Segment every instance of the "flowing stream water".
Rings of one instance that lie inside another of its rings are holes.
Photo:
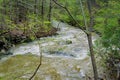
[[[52,79],[51,75],[46,75],[44,80],[81,80],[79,79],[84,80],[87,73],[91,73],[92,74],[89,70],[89,69],[92,70],[91,68],[91,64],[90,57],[88,55],[89,51],[87,37],[85,33],[81,30],[80,29],[69,25],[65,23],[54,21],[53,20],[52,25],[55,27],[61,29],[57,32],[58,34],[58,35],[47,37],[40,38],[39,41],[44,58],[45,57],[47,57],[51,59],[50,62],[49,61],[47,62],[52,64],[49,64],[56,69],[56,72],[60,74],[61,78],[62,79]],[[10,52],[12,52],[14,56],[15,55],[32,54],[39,55],[39,49],[38,40],[28,43],[21,44],[14,47],[10,49]],[[92,37],[93,39],[93,43],[96,38],[97,38],[96,35]],[[41,71],[44,70],[45,69],[41,69]]]
[[[44,56],[51,57],[69,57],[77,59],[84,59],[89,55],[87,55],[89,50],[88,49],[88,43],[86,34],[81,30],[80,29],[69,25],[61,22],[54,21],[53,20],[52,25],[55,27],[60,29],[60,31],[56,32],[59,34],[55,36],[45,37],[44,37],[39,40],[40,46],[41,44],[42,49],[41,49]],[[39,49],[38,40],[30,43],[18,45],[11,49],[10,52],[14,53],[13,54],[13,55],[20,54],[32,53],[33,54],[39,55]],[[96,38],[95,35],[94,37],[93,35],[93,42]]]

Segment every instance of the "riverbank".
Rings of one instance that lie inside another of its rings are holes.
[[[30,29],[24,30],[26,31],[20,29],[22,28],[19,27],[17,30],[16,28],[11,30],[7,30],[9,31],[6,30],[6,32],[3,33],[5,34],[1,34],[0,39],[1,37],[0,44],[0,58],[4,56],[12,54],[13,53],[9,52],[9,50],[10,48],[16,46],[14,45],[19,45],[19,44],[31,42],[42,37],[46,37],[54,35],[57,35],[56,31],[57,33],[58,29],[49,25],[49,26],[44,27],[46,28],[39,27],[38,30],[34,31],[35,30],[31,31]],[[23,23],[19,24],[21,25]]]

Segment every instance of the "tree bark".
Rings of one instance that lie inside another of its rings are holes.
[[[35,9],[34,13],[37,14],[37,4],[38,0],[35,0],[35,2],[34,9]]]
[[[41,15],[43,20],[41,21],[44,21],[44,0],[42,0],[41,11]]]
[[[91,33],[87,34],[87,35],[89,47],[91,58],[93,68],[94,76],[94,80],[98,80],[98,74],[96,64],[94,53],[93,49],[92,38],[92,34]]]
[[[52,9],[52,0],[50,0],[49,6],[49,10],[48,21],[51,21]]]
[[[94,22],[94,17],[92,13],[92,11],[91,0],[87,0],[87,3],[90,16],[90,23],[88,29],[89,30],[87,34],[88,41],[89,47],[91,58],[93,68],[94,76],[94,80],[98,80],[98,75],[96,63],[93,49],[92,38],[92,34],[91,33],[93,28]]]

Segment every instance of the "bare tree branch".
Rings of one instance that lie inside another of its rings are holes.
[[[42,64],[42,48],[39,41],[38,42],[39,46],[40,58],[39,56],[40,62],[36,69],[35,70],[35,71],[31,77],[28,79],[30,80],[34,79],[33,78],[36,74],[38,70]],[[44,4],[44,0],[42,0],[42,13],[41,11],[42,19],[42,26],[44,26],[44,11],[43,13],[44,9],[44,6],[43,8]],[[35,10],[35,14],[37,15],[36,18],[37,16],[38,18],[37,12],[39,11]],[[35,5],[36,3],[37,5],[37,0],[35,0]],[[37,40],[37,38],[35,32],[34,34]],[[35,8],[36,10],[37,8],[37,6],[36,4]],[[36,19],[35,20],[36,22]]]
[[[35,70],[33,74],[29,79],[29,80],[33,80],[32,79],[36,74],[38,70],[42,64],[42,48],[39,41],[38,42],[39,49],[40,57],[39,59],[41,60],[39,60],[40,62],[36,69]],[[37,39],[35,32],[32,30],[31,30],[34,34],[35,38]]]
[[[75,23],[79,25],[79,27],[83,32],[87,33],[86,30],[85,31],[83,27],[81,27],[81,26],[77,20],[75,20],[75,19],[72,15],[67,7],[60,4],[54,0],[53,1],[54,3],[66,10],[68,14],[75,22]]]

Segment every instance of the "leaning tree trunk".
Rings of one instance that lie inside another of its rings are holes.
[[[94,76],[94,80],[98,80],[98,74],[96,65],[94,53],[93,49],[92,38],[92,34],[90,33],[88,34],[87,35],[88,41],[90,52],[92,64],[93,68]]]
[[[87,36],[89,45],[90,52],[92,64],[93,68],[94,76],[94,80],[98,80],[98,75],[96,63],[93,49],[92,38],[92,34],[91,34],[94,23],[94,18],[92,13],[91,0],[87,0],[87,3],[90,16],[90,24],[89,24]]]

